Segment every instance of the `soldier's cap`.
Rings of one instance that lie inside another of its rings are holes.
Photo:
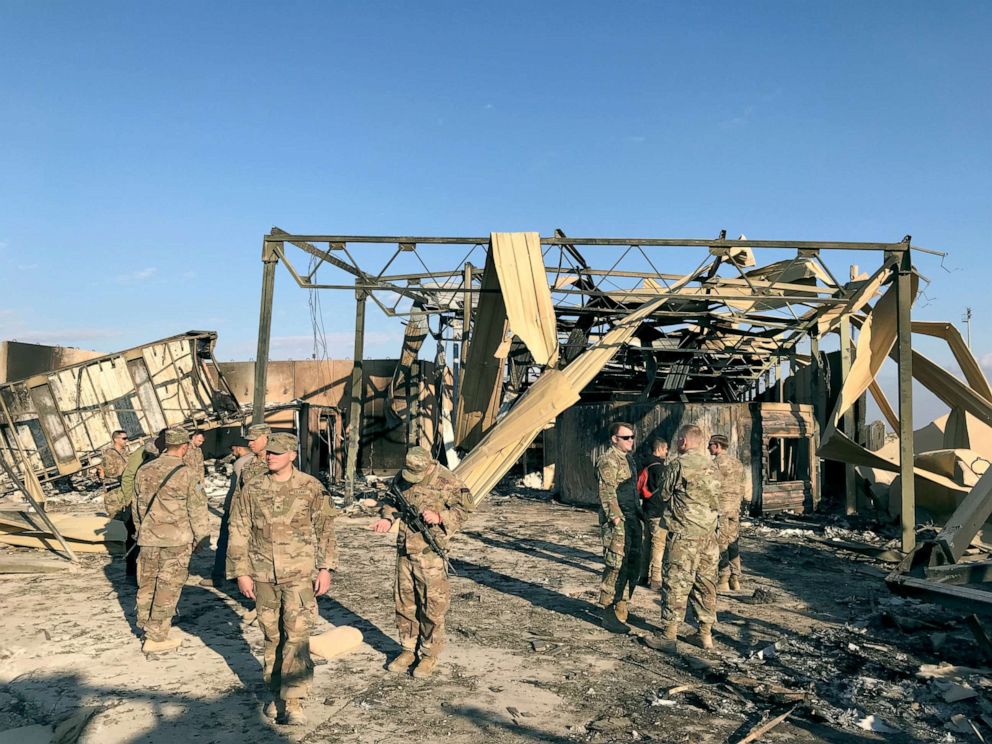
[[[173,428],[166,431],[164,437],[165,446],[176,446],[189,443],[190,441],[190,435],[186,430]]]
[[[283,454],[289,452],[297,452],[299,443],[297,436],[287,433],[277,433],[270,435],[266,447],[266,451],[275,454]]]
[[[264,424],[257,424],[249,427],[245,439],[249,441],[265,436],[271,435],[272,431],[271,426]]]
[[[729,441],[727,437],[723,435],[719,434],[715,434],[710,437],[709,444],[716,444],[724,448],[729,448]]]
[[[405,459],[405,466],[400,473],[403,479],[412,484],[420,483],[427,475],[433,464],[433,459],[428,451],[424,447],[416,446],[407,451]]]

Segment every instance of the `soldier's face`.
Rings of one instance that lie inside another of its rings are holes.
[[[192,445],[196,447],[201,447],[205,439],[204,434],[195,434],[191,439]]]
[[[128,435],[119,435],[114,438],[115,445],[119,449],[123,449],[126,444],[128,440]]]
[[[248,446],[252,453],[258,455],[264,452],[268,441],[267,436],[261,436],[255,439],[249,440]]]
[[[634,432],[630,429],[622,426],[617,433],[611,437],[612,440],[615,445],[624,452],[630,452],[634,446]]]
[[[266,452],[266,463],[270,471],[275,473],[283,471],[292,464],[295,459],[296,455],[295,451],[284,453],[280,453]]]
[[[715,457],[719,454],[721,448],[717,443],[711,443],[708,445],[708,449],[711,455]]]

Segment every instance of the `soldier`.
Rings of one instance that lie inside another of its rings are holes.
[[[171,624],[188,571],[192,552],[209,539],[207,508],[204,492],[182,460],[190,443],[188,433],[181,429],[170,429],[165,432],[163,454],[142,466],[137,472],[135,480],[135,498],[132,508],[138,528],[137,542],[142,549],[138,565],[137,624],[144,632],[143,650],[146,654],[174,650],[182,644],[181,638],[168,638]]]
[[[226,496],[219,532],[212,575],[212,582],[215,587],[222,587],[226,582],[227,555],[229,540],[230,518],[232,505],[245,484],[254,478],[268,473],[266,462],[266,449],[271,428],[268,424],[257,424],[249,427],[246,437],[247,448],[234,444],[231,450],[241,454],[233,465],[234,473],[229,490]]]
[[[605,566],[600,586],[599,604],[603,608],[602,619],[603,627],[612,632],[627,633],[628,601],[639,579],[641,555],[642,534],[640,498],[636,491],[636,470],[630,453],[634,445],[634,431],[631,423],[617,422],[610,427],[611,447],[599,459],[596,465],[598,476],[600,508],[599,519]]]
[[[129,455],[127,447],[128,435],[124,430],[115,430],[112,434],[112,444],[101,451],[101,463],[97,469],[99,477],[105,490],[104,495],[104,502],[107,513],[111,518],[124,520],[125,516],[122,512],[127,508],[128,502],[120,488],[121,476],[126,468]]]
[[[397,627],[403,651],[386,666],[391,671],[404,674],[420,658],[413,672],[413,677],[424,678],[433,673],[444,644],[445,615],[450,603],[450,589],[444,560],[429,546],[422,534],[406,523],[398,509],[388,502],[382,507],[380,519],[370,526],[378,533],[388,532],[395,521],[400,520],[396,544],[397,554],[394,594]],[[412,507],[419,511],[431,534],[442,550],[446,549],[450,538],[462,525],[472,508],[469,491],[454,473],[433,460],[427,449],[417,446],[409,449],[396,484]]]
[[[199,484],[203,484],[205,479],[204,462],[204,458],[202,450],[202,445],[205,440],[205,433],[199,429],[195,429],[190,436],[190,445],[184,460]]]
[[[642,577],[648,580],[650,588],[656,591],[661,590],[661,574],[667,536],[667,531],[661,524],[665,502],[658,493],[662,485],[664,467],[669,448],[667,441],[655,438],[652,442],[652,455],[645,468],[647,470],[645,487],[650,496],[645,498],[645,494],[641,493],[645,527],[642,556]]]
[[[740,520],[740,512],[744,494],[744,468],[742,463],[728,453],[729,440],[725,436],[717,434],[710,437],[708,449],[720,473],[722,488],[720,500],[719,532],[718,537],[720,551],[718,591],[739,591],[742,569],[739,548]]]
[[[136,540],[137,529],[133,507],[135,492],[136,474],[140,467],[159,456],[164,448],[164,437],[167,429],[162,429],[154,439],[148,441],[129,455],[120,479],[122,499],[128,507],[125,524],[127,535],[125,550],[126,576],[131,577],[131,581],[137,582],[137,568],[140,548]]]
[[[646,639],[647,645],[660,650],[673,650],[679,626],[684,618],[687,604],[691,603],[699,623],[699,641],[703,648],[713,648],[711,630],[716,621],[716,587],[719,552],[716,533],[718,523],[720,479],[718,469],[702,450],[702,432],[698,426],[687,425],[680,428],[677,436],[678,456],[666,464],[660,496],[668,503],[661,523],[668,531],[667,562],[663,580],[662,603],[663,631]]]
[[[312,685],[313,665],[309,651],[309,632],[315,609],[315,597],[325,594],[331,586],[331,573],[336,567],[336,547],[333,521],[336,513],[328,493],[319,481],[293,467],[298,447],[297,436],[286,433],[267,435],[267,472],[246,482],[235,497],[230,515],[230,538],[227,554],[227,577],[237,580],[239,590],[247,598],[255,601],[258,621],[264,636],[264,679],[274,699],[266,704],[264,714],[282,724],[301,725],[307,723],[302,704]]]

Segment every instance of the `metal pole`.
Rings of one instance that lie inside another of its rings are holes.
[[[851,323],[849,315],[844,315],[839,323],[841,375],[842,380],[846,380],[849,376],[852,364]],[[857,504],[856,483],[854,465],[845,462],[845,478],[846,514],[851,515],[857,513]],[[856,436],[854,411],[852,407],[843,415],[842,429],[845,434],[853,440]]]
[[[272,308],[276,264],[278,260],[275,251],[277,247],[281,247],[281,243],[264,241],[262,254],[263,270],[257,348],[255,363],[255,375],[252,422],[258,424],[264,422],[265,394],[266,390],[271,332]]]
[[[816,422],[818,431],[822,431],[824,424],[823,419],[825,406],[823,393],[824,385],[819,349],[819,339],[817,335],[811,334],[810,339],[811,371],[812,375],[812,401],[814,418]],[[818,459],[814,463],[811,459],[811,480],[814,489],[813,504],[815,509],[819,496],[823,493],[822,464]]]
[[[348,441],[345,477],[345,497],[347,503],[353,501],[360,442],[360,435],[364,410],[364,384],[363,365],[366,299],[369,294],[364,290],[356,290],[356,311],[353,368],[350,383],[350,404],[348,424]]]
[[[912,341],[911,337],[912,267],[909,235],[904,240],[904,247],[900,260],[897,279],[897,351],[899,404],[898,408],[900,455],[902,551],[909,554],[915,547],[915,505],[914,450],[912,403]]]

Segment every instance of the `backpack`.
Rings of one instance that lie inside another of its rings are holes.
[[[651,498],[653,494],[647,487],[648,475],[648,467],[643,468],[638,475],[636,483],[636,488],[637,492],[641,497],[642,499],[646,500]]]

